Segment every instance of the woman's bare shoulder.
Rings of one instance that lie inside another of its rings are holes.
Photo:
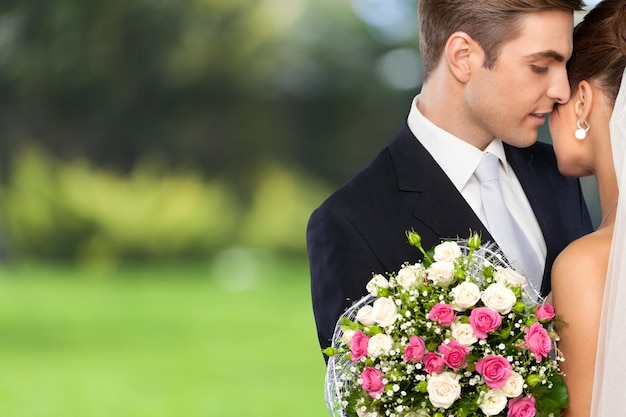
[[[611,244],[612,235],[609,231],[601,230],[589,234],[580,238],[569,245],[559,254],[554,263],[552,270],[552,283],[553,289],[563,286],[569,286],[584,281],[587,292],[594,283],[600,284],[603,287],[606,274]]]

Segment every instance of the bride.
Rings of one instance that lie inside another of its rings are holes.
[[[599,188],[602,217],[601,223],[596,231],[570,244],[557,258],[552,271],[552,292],[554,307],[566,323],[559,332],[561,339],[559,346],[566,358],[562,365],[570,395],[570,409],[565,412],[566,417],[591,416],[614,417],[626,414],[626,258],[624,254],[626,235],[626,193],[618,194],[626,179],[626,76],[623,76],[626,63],[626,0],[603,0],[575,27],[573,55],[567,65],[572,96],[568,103],[556,106],[550,117],[550,129],[560,171],[569,176],[596,175]]]

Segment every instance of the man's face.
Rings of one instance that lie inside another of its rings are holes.
[[[483,138],[487,142],[496,137],[513,146],[524,147],[532,145],[537,139],[537,130],[545,121],[545,116],[552,111],[554,104],[568,102],[570,93],[565,65],[571,54],[572,46],[573,16],[571,12],[556,10],[549,10],[528,14],[524,19],[520,36],[504,44],[492,69],[485,68],[476,61],[475,70],[466,86],[464,98],[466,107],[471,124],[479,130],[475,133]]]

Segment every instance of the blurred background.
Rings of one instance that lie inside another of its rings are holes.
[[[2,416],[158,417],[163,416],[326,416],[323,394],[324,363],[318,346],[310,303],[304,228],[312,210],[393,138],[422,82],[416,19],[416,0],[89,0],[62,0],[46,2],[6,0],[0,3],[0,382]],[[595,224],[599,223],[594,180],[583,180]],[[546,128],[540,139],[550,142]]]

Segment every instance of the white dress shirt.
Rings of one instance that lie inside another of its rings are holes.
[[[437,126],[421,114],[417,106],[419,95],[413,99],[407,122],[411,131],[443,170],[482,222],[486,225],[486,218],[481,198],[479,180],[473,175],[485,152],[492,153],[500,159],[499,173],[504,199],[509,210],[527,236],[540,263],[541,269],[545,267],[547,248],[539,225],[529,202],[517,177],[507,161],[501,139],[494,139],[483,151],[447,132]]]

